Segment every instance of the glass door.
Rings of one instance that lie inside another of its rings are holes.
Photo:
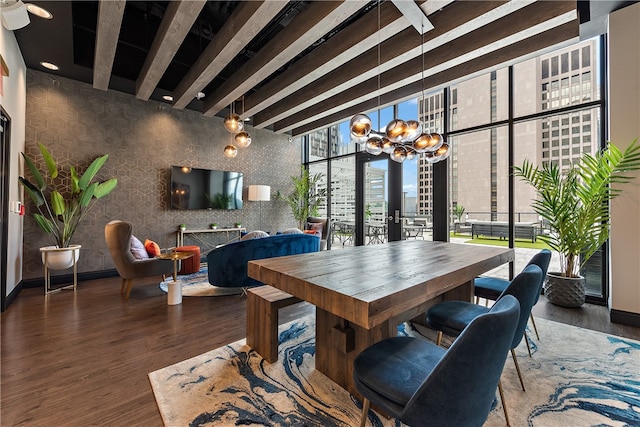
[[[389,241],[401,240],[402,236],[402,179],[401,175],[402,165],[390,160],[388,156],[372,156],[365,152],[360,152],[357,158],[357,166],[356,205],[355,239],[357,245],[383,244]]]

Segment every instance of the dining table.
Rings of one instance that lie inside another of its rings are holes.
[[[354,395],[358,395],[353,379],[353,360],[362,350],[381,340],[397,335],[397,325],[423,315],[430,306],[442,300],[458,300],[473,301],[473,278],[501,265],[515,260],[513,248],[415,240],[405,240],[376,245],[359,246],[343,249],[249,261],[248,276],[316,306],[315,368]],[[247,318],[254,315],[247,307]]]

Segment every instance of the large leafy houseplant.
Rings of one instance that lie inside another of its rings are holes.
[[[52,238],[57,248],[67,248],[79,224],[85,217],[95,201],[109,194],[117,186],[117,178],[112,178],[100,183],[93,181],[97,174],[108,158],[108,153],[93,160],[82,176],[75,167],[71,166],[68,179],[64,179],[59,170],[57,163],[44,145],[38,144],[47,169],[45,176],[38,169],[32,159],[22,153],[25,163],[30,171],[33,178],[33,183],[24,177],[19,177],[19,181],[35,204],[38,211],[33,214],[34,219],[43,231]]]
[[[318,210],[321,204],[324,203],[327,191],[326,188],[318,188],[318,183],[322,181],[324,177],[323,173],[312,174],[304,167],[302,167],[300,176],[291,176],[294,189],[288,196],[283,196],[278,192],[278,197],[286,201],[291,209],[293,217],[297,220],[300,229],[304,229],[305,223],[308,217],[318,215]]]
[[[591,257],[609,239],[610,219],[609,202],[621,193],[620,185],[631,181],[634,177],[631,172],[640,170],[640,146],[637,139],[622,152],[613,143],[608,143],[606,148],[592,156],[585,153],[579,162],[566,171],[562,171],[556,163],[546,163],[540,168],[525,159],[521,167],[514,167],[514,174],[534,187],[537,197],[532,206],[535,212],[550,223],[551,233],[539,237],[560,255],[561,276],[572,278],[580,277],[580,270]]]

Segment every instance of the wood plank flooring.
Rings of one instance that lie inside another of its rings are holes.
[[[76,293],[65,291],[45,297],[40,289],[25,289],[1,317],[1,377],[0,426],[161,426],[162,422],[147,377],[150,372],[240,339],[245,337],[246,300],[235,296],[213,297],[184,297],[181,305],[167,306],[165,294],[160,291],[155,280],[135,281],[129,301],[121,297],[119,277],[81,282]],[[548,304],[542,296],[534,311],[536,316],[640,340],[640,328],[610,324],[606,307],[587,305],[579,309],[565,309]],[[303,303],[280,310],[280,323],[314,312],[312,306]]]

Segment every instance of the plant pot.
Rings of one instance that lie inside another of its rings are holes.
[[[79,258],[79,250],[82,245],[71,245],[66,248],[59,248],[56,246],[41,247],[40,250],[43,264],[46,264],[49,269],[56,270],[63,270],[72,267],[74,263],[74,254],[76,264]]]
[[[585,290],[585,278],[581,276],[577,278],[564,277],[559,272],[548,272],[546,281],[544,287],[545,295],[550,303],[565,307],[581,307],[585,302],[586,291]]]

